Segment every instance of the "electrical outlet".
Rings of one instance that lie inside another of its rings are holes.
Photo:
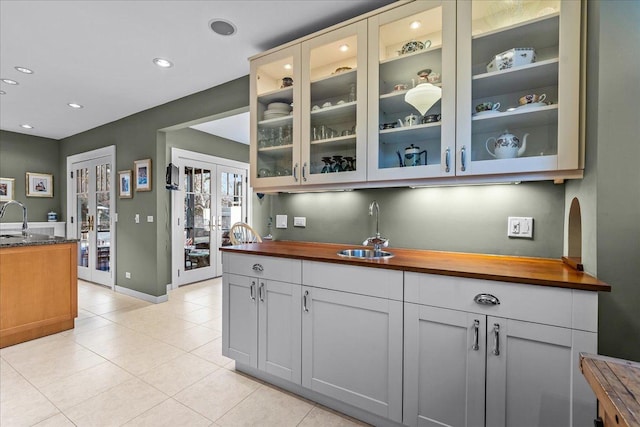
[[[287,228],[288,216],[286,215],[276,215],[276,228],[281,229],[285,229]]]
[[[131,273],[129,272],[125,272],[125,278],[130,279],[131,277]]]
[[[139,214],[135,214],[134,220],[137,225],[140,221],[140,216]]]
[[[306,217],[294,217],[294,227],[306,227]]]
[[[149,215],[151,216],[147,216],[147,221],[148,223],[152,223],[153,221],[153,216]]]
[[[533,217],[508,217],[508,230],[507,234],[509,237],[522,238],[533,238]]]

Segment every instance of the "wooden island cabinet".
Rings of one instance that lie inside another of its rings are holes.
[[[74,328],[74,320],[77,316],[77,288],[76,241],[58,238],[40,242],[25,242],[20,244],[0,246],[0,348]]]

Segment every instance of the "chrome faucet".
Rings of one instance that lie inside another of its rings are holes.
[[[379,217],[380,209],[378,203],[374,200],[369,206],[369,216],[374,216],[374,209],[375,207],[376,225],[376,233],[374,237],[370,237],[366,239],[363,243],[363,245],[374,245],[374,252],[377,256],[380,254],[382,247],[387,247],[389,243],[389,239],[382,238],[379,232]]]
[[[0,207],[0,219],[4,216],[6,209],[9,205],[16,204],[22,207],[23,211],[23,215],[22,234],[24,237],[28,236],[28,228],[27,211],[27,207],[22,203],[18,201],[14,200],[9,200]]]

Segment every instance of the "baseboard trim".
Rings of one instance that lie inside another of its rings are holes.
[[[114,290],[117,292],[149,302],[157,304],[168,301],[168,294],[163,295],[159,296],[155,296],[144,293],[127,288],[116,285]]]

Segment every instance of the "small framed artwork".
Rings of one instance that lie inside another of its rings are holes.
[[[152,191],[151,182],[151,159],[145,159],[143,160],[138,160],[134,162],[135,168],[134,172],[135,178],[135,191]]]
[[[0,202],[6,202],[14,199],[15,185],[15,179],[11,178],[0,178]]]
[[[119,192],[119,198],[132,198],[133,193],[132,192],[132,170],[124,170],[118,172]]]
[[[53,197],[53,175],[49,174],[35,173],[26,172],[26,197]]]

